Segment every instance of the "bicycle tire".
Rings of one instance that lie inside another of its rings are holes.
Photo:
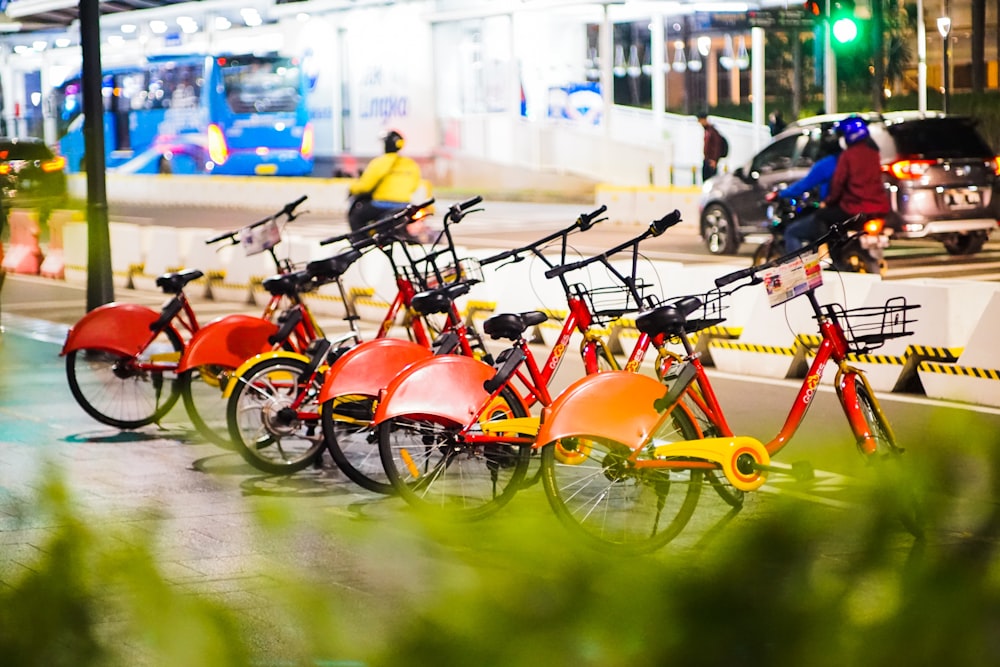
[[[367,490],[386,495],[395,495],[395,489],[386,474],[380,455],[375,433],[371,427],[371,420],[374,413],[374,397],[360,395],[337,396],[323,403],[321,410],[322,428],[327,449],[335,463],[346,477]]]
[[[307,399],[298,412],[283,412],[303,391],[318,393],[323,378],[313,377],[308,388],[302,385],[310,380],[304,376],[309,372],[309,362],[293,357],[277,357],[259,361],[239,377],[227,404],[227,419],[230,437],[235,449],[247,463],[261,471],[275,475],[285,475],[300,471],[314,463],[325,447],[319,418],[301,419],[301,408],[319,409],[313,399]]]
[[[627,463],[631,451],[626,445],[612,440],[589,438],[585,433],[573,438],[545,445],[542,452],[543,482],[547,498],[558,519],[577,537],[589,546],[602,551],[632,555],[651,552],[662,547],[676,537],[691,519],[703,486],[703,473],[699,470],[674,470],[651,468],[637,469]],[[674,410],[671,431],[675,440],[694,439],[697,433],[686,414]],[[666,432],[659,432],[657,442],[671,439]],[[673,493],[678,484],[686,488],[680,493]],[[670,519],[664,525],[663,517]]]
[[[227,402],[222,394],[224,387],[220,384],[232,369],[213,366],[202,366],[183,372],[180,378],[180,391],[187,415],[195,429],[205,441],[228,450],[234,449],[228,429],[227,416]]]
[[[876,451],[870,459],[874,465],[881,498],[895,513],[906,530],[916,537],[923,537],[923,511],[917,494],[913,486],[913,480],[907,475],[902,457],[903,450],[898,446],[887,422],[868,386],[856,375],[854,379],[856,389],[857,405],[877,446]]]
[[[521,487],[527,470],[531,447],[528,443],[504,442],[487,445],[471,445],[455,441],[455,435],[463,426],[429,415],[401,415],[378,425],[379,452],[387,476],[397,493],[413,507],[451,519],[474,520],[490,515],[508,503]],[[503,387],[495,403],[483,416],[484,420],[527,416],[527,411],[510,387]]]
[[[169,345],[171,349],[170,355],[179,358],[184,345],[176,331],[167,329],[138,355],[132,357],[94,349],[73,350],[66,355],[66,370],[69,387],[74,399],[89,416],[104,424],[124,430],[136,429],[159,421],[173,408],[179,397],[180,389],[177,374],[171,370],[151,372],[136,369],[133,360],[151,357],[150,349]]]

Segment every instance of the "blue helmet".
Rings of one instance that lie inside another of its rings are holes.
[[[870,136],[869,130],[866,121],[860,117],[856,116],[852,116],[836,124],[836,129],[844,138],[847,145],[850,146],[864,140]]]

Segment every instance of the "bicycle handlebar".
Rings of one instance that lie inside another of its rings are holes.
[[[583,213],[568,227],[553,233],[541,239],[519,248],[505,251],[484,259],[480,260],[480,265],[487,265],[512,258],[516,262],[521,260],[520,254],[532,251],[570,233],[575,230],[586,231],[604,219],[595,219],[607,210],[607,206],[603,205],[590,213]]]
[[[235,230],[227,232],[206,240],[205,243],[210,245],[226,239],[231,240],[233,244],[238,244],[239,240],[236,237],[242,230],[255,228],[274,220],[281,216],[287,217],[289,222],[297,217],[294,213],[295,209],[305,201],[309,196],[304,195],[299,198],[286,204],[281,210],[271,215],[249,225],[245,225]]]
[[[846,221],[831,224],[828,232],[814,241],[801,248],[759,265],[753,266],[730,273],[715,279],[716,288],[720,288],[748,277],[754,277],[750,284],[756,283],[756,274],[760,272],[788,262],[800,256],[813,252],[824,244],[831,244],[840,245],[848,242],[864,233],[864,230],[851,232],[846,235],[842,234],[849,222],[858,216],[854,216]]]
[[[582,268],[594,262],[605,260],[610,256],[636,244],[651,236],[659,236],[671,227],[679,223],[682,218],[680,211],[675,209],[674,211],[660,219],[655,221],[640,235],[598,255],[579,261],[554,267],[545,272],[545,277],[551,279],[562,275],[568,272]]]
[[[477,195],[468,200],[452,205],[447,212],[446,217],[451,224],[457,224],[462,220],[472,207],[482,202],[483,198]]]
[[[411,204],[400,210],[388,216],[379,219],[362,227],[357,230],[333,236],[319,241],[319,245],[326,245],[355,238],[360,239],[351,243],[360,249],[374,244],[374,236],[383,234],[407,222],[417,212],[432,205],[436,201],[432,198],[420,204]]]

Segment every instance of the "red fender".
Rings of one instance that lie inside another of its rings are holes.
[[[375,424],[396,416],[417,414],[438,416],[460,424],[467,424],[489,397],[483,386],[484,382],[495,375],[495,371],[490,365],[470,357],[455,355],[444,355],[433,357],[412,365],[396,376],[387,386],[380,399],[373,420]]]
[[[576,381],[568,387],[548,406],[543,409],[540,429],[535,442],[544,445],[565,438],[580,436],[611,439],[634,449],[642,445],[658,421],[659,415],[653,407],[653,402],[665,394],[665,386],[649,376],[625,371],[608,371],[587,376]]]
[[[135,356],[149,340],[152,334],[150,327],[159,317],[159,312],[142,305],[127,303],[112,302],[98,307],[85,314],[69,331],[61,352],[62,356],[73,351],[85,349],[102,350],[125,356]]]
[[[178,372],[183,372],[200,366],[215,365],[230,369],[238,368],[244,361],[258,354],[271,350],[272,346],[267,339],[279,329],[276,324],[260,317],[242,314],[232,314],[215,319],[197,331],[188,343],[180,359]]]
[[[335,397],[356,394],[374,397],[378,396],[380,390],[386,387],[399,373],[412,364],[433,356],[431,350],[426,347],[405,339],[382,338],[363,342],[342,355],[330,368],[326,374],[318,399],[321,404]]]

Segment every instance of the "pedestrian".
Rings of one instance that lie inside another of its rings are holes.
[[[717,173],[719,160],[724,156],[726,140],[722,136],[714,125],[709,122],[705,112],[699,112],[696,118],[704,130],[702,181],[706,181]]]
[[[787,126],[787,124],[784,120],[782,112],[780,109],[774,109],[770,115],[768,120],[768,124],[771,136],[775,136],[784,130]]]

